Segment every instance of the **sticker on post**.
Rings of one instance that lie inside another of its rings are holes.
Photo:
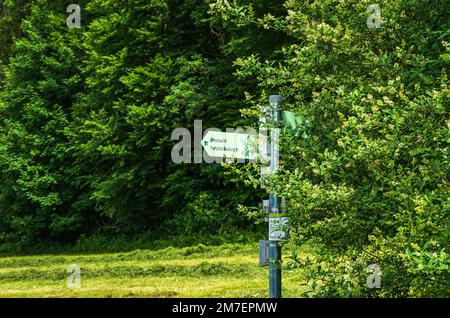
[[[275,240],[275,241],[287,239],[288,219],[287,217],[270,217],[269,220],[269,240]]]

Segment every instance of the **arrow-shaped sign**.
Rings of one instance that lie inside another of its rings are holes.
[[[214,157],[242,159],[248,159],[253,160],[258,158],[258,147],[256,135],[252,135],[239,133],[234,133],[214,131],[209,131],[204,137],[201,142],[203,147],[209,156]]]

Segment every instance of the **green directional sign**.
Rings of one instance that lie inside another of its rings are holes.
[[[305,139],[310,138],[310,134],[308,132],[309,122],[307,119],[296,113],[288,111],[283,111],[282,114],[282,120],[283,124],[286,129],[286,131],[288,131],[298,137],[299,137],[301,133],[301,137]]]
[[[283,111],[282,114],[282,119],[285,126],[290,129],[295,131],[298,129],[299,123],[301,120],[298,116],[298,115],[293,112],[287,111]]]
[[[201,142],[203,147],[209,156],[214,157],[222,157],[238,159],[248,159],[252,160],[258,158],[258,154],[257,139],[255,135],[213,131],[209,131],[204,137]]]

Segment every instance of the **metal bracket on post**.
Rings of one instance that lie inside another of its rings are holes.
[[[270,201],[268,200],[263,200],[263,208],[265,215],[264,220],[265,222],[269,222],[269,220],[268,216],[270,213]]]

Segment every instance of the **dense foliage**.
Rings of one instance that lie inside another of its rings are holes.
[[[20,29],[11,36],[2,38],[2,58],[9,61],[1,70],[5,74],[4,89],[0,96],[1,122],[1,149],[0,232],[3,240],[29,242],[37,239],[42,240],[74,242],[80,235],[100,230],[110,234],[137,234],[146,230],[161,231],[161,222],[169,219],[163,230],[172,233],[186,230],[186,218],[191,214],[192,231],[208,220],[209,231],[250,225],[242,216],[235,214],[237,203],[257,201],[252,191],[231,183],[218,165],[176,165],[170,159],[172,130],[178,127],[192,128],[195,119],[202,119],[204,127],[232,127],[241,120],[239,110],[245,87],[252,86],[233,78],[232,52],[225,53],[220,35],[214,31],[208,12],[209,6],[201,1],[82,1],[82,24],[80,29],[66,27],[66,2],[39,0],[13,4],[7,0],[0,24],[5,31]]]
[[[300,131],[296,135],[285,133],[282,143],[282,168],[268,188],[286,199],[293,225],[292,234],[297,244],[307,241],[317,246],[318,259],[314,261],[297,260],[298,265],[308,270],[314,294],[321,296],[448,296],[449,268],[448,250],[449,238],[449,168],[448,151],[450,122],[448,117],[449,105],[448,69],[450,56],[449,31],[449,1],[392,1],[382,6],[381,29],[371,29],[366,26],[368,1],[285,1],[286,14],[280,16],[268,15],[262,20],[252,16],[252,7],[232,6],[226,1],[219,1],[216,10],[222,14],[224,20],[232,20],[237,25],[256,24],[264,28],[282,31],[290,37],[278,50],[281,56],[276,60],[264,60],[256,54],[236,60],[240,76],[257,77],[264,92],[261,97],[251,98],[257,109],[267,103],[267,93],[280,92],[285,100],[284,107],[299,114]],[[366,284],[367,268],[371,264],[379,265],[382,275],[382,289],[369,289]],[[244,178],[254,171],[250,166]]]
[[[282,133],[281,169],[265,189],[286,198],[294,244],[308,243],[317,249],[314,260],[297,259],[294,252],[292,265],[305,267],[315,296],[448,296],[449,192],[449,94],[447,70],[450,62],[449,1],[394,0],[381,4],[381,28],[367,27],[369,1],[301,0],[271,1],[183,0],[80,0],[82,19],[81,29],[66,27],[66,0],[0,1],[0,242],[75,241],[82,236],[100,232],[109,235],[131,235],[150,230],[157,234],[215,233],[248,225],[244,217],[236,213],[236,206],[256,207],[261,198],[257,164],[242,165],[176,164],[171,161],[171,132],[179,126],[192,130],[195,119],[203,119],[203,128],[218,127],[256,126],[261,108],[267,104],[268,94],[282,94],[284,109],[296,112],[300,118],[298,134]],[[382,270],[382,289],[366,288],[368,265],[377,264]]]

